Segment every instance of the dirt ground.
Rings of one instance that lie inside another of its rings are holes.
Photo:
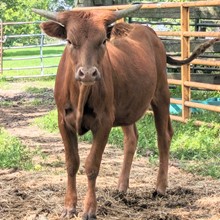
[[[19,90],[19,86],[14,85],[12,90],[0,90],[0,102],[11,101],[13,104],[6,107],[0,106],[0,126],[6,128],[11,134],[20,138],[24,144],[33,149],[40,148],[46,155],[45,159],[36,155],[35,161],[41,165],[33,171],[12,170],[0,170],[0,220],[53,220],[60,219],[60,214],[62,211],[66,180],[66,174],[64,160],[64,153],[62,142],[59,134],[52,134],[41,130],[32,123],[33,119],[43,115],[54,109],[53,98],[53,91],[49,89],[44,93],[39,95],[28,94]],[[123,153],[120,149],[107,145],[102,162],[100,174],[97,181],[97,196],[98,204],[97,219],[122,220],[128,219],[137,220],[220,220],[220,181],[207,177],[203,177],[187,173],[180,169],[177,164],[171,161],[169,171],[169,185],[166,196],[159,198],[153,198],[152,193],[154,189],[157,173],[157,166],[150,164],[147,158],[135,156],[130,181],[130,187],[127,194],[123,196],[116,192],[117,179],[121,165]],[[79,202],[78,207],[79,217],[82,213],[82,207],[87,185],[86,177],[84,173],[84,161],[89,149],[90,145],[85,143],[79,143],[81,161],[81,165],[77,176],[78,194]],[[29,101],[40,98],[46,102],[38,106],[32,106]]]

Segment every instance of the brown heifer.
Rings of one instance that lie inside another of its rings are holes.
[[[124,159],[118,183],[118,191],[126,192],[129,185],[129,176],[134,153],[136,149],[138,135],[135,122],[140,119],[151,104],[154,113],[158,138],[159,156],[160,161],[156,187],[156,193],[164,194],[167,186],[169,149],[173,132],[170,121],[169,110],[170,98],[166,74],[166,62],[182,65],[185,61],[177,61],[167,57],[163,44],[151,28],[136,24],[119,23],[111,26],[115,21],[140,8],[142,6],[133,6],[132,8],[115,12],[109,11],[67,11],[59,13],[53,13],[35,9],[34,11],[52,20],[41,24],[41,28],[50,36],[67,40],[67,45],[62,56],[58,69],[55,87],[55,98],[58,110],[58,120],[60,132],[64,143],[67,172],[67,185],[64,216],[70,217],[76,214],[77,197],[76,186],[76,174],[79,167],[79,160],[77,134],[82,135],[91,129],[93,136],[93,142],[85,164],[85,169],[88,180],[88,188],[84,204],[84,210],[83,219],[95,219],[97,206],[95,191],[96,179],[98,175],[102,156],[112,126],[121,126],[124,134]]]

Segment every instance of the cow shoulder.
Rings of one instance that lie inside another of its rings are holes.
[[[129,24],[125,23],[117,23],[117,25],[116,23],[111,31],[111,39],[113,39],[127,36],[133,29],[133,26]]]

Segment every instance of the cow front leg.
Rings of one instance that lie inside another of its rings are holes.
[[[98,175],[100,167],[103,152],[106,145],[111,128],[110,126],[106,126],[106,127],[103,126],[93,133],[93,141],[91,149],[89,154],[86,160],[85,167],[85,169],[88,181],[88,188],[84,202],[84,207],[83,220],[91,220],[96,219],[96,215],[97,205],[95,190],[96,183],[96,179]],[[101,123],[104,124],[109,124],[107,123]]]
[[[119,179],[118,184],[118,190],[121,192],[126,192],[129,186],[129,180],[130,172],[134,154],[136,150],[137,142],[138,138],[138,134],[135,123],[134,124],[130,126],[126,126],[122,127],[122,128],[124,135],[124,156],[123,163]]]
[[[69,218],[73,217],[77,214],[76,211],[77,200],[76,181],[76,174],[78,170],[79,166],[79,158],[78,149],[77,136],[75,132],[67,127],[63,120],[62,120],[60,116],[58,118],[58,123],[60,131],[63,141],[65,149],[65,160],[67,172],[67,182],[65,200],[64,209],[61,217],[65,217]]]

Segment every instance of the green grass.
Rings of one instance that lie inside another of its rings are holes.
[[[39,56],[40,54],[40,49],[38,48],[26,48],[24,49],[13,49],[7,50],[4,52],[3,61],[3,68],[15,68],[37,66],[41,66],[41,62],[40,58],[38,58],[30,60],[6,60],[9,58],[22,58],[32,56]],[[10,70],[4,71],[4,76],[10,77],[15,76],[39,75],[40,75],[42,70],[38,69],[30,69],[28,70]],[[43,50],[43,54],[44,56],[49,55],[54,55],[59,54],[60,56],[63,52],[64,48],[63,44],[62,46],[50,47],[45,47]],[[59,61],[60,61],[60,57],[53,57],[51,58],[44,58],[43,61],[43,65],[45,66],[58,65]],[[46,68],[44,69],[44,73],[45,75],[50,74],[56,74],[57,67],[52,67],[54,68]]]
[[[57,110],[54,110],[50,112],[46,115],[42,117],[37,118],[34,120],[34,124],[35,124],[42,129],[46,130],[52,133],[58,132],[58,128],[57,115]]]
[[[0,86],[1,90],[5,90],[6,93],[10,93],[11,90],[17,91],[23,95],[21,99],[11,99],[6,97],[2,99],[0,103],[0,107],[6,107],[19,104],[20,105],[34,106],[47,105],[55,105],[54,101],[53,92],[52,90],[54,86],[55,77],[48,77],[44,78],[39,78],[34,80],[32,79],[14,79],[12,80],[0,79]]]
[[[210,175],[215,178],[220,178],[220,132],[220,128],[218,122],[215,127],[210,128],[203,126],[195,126],[191,120],[187,125],[179,122],[173,121],[172,123],[175,132],[173,138],[171,146],[171,159],[179,160],[182,168],[191,172],[196,173],[203,175]],[[158,152],[156,138],[156,131],[153,116],[149,115],[145,115],[137,124],[139,135],[137,154],[140,155],[149,155],[149,160],[154,163],[157,161],[158,156]],[[35,121],[40,127],[47,130],[51,132],[58,132],[57,125],[57,112],[55,109],[46,116],[39,118]],[[121,128],[113,128],[110,134],[108,142],[110,144],[122,148],[123,144],[123,136]],[[90,131],[83,136],[80,137],[80,141],[91,142],[92,138]]]
[[[32,158],[34,153],[32,152],[22,144],[18,138],[9,135],[4,129],[0,128],[0,168],[13,168],[24,169],[29,170],[34,168],[34,163],[33,165]]]

